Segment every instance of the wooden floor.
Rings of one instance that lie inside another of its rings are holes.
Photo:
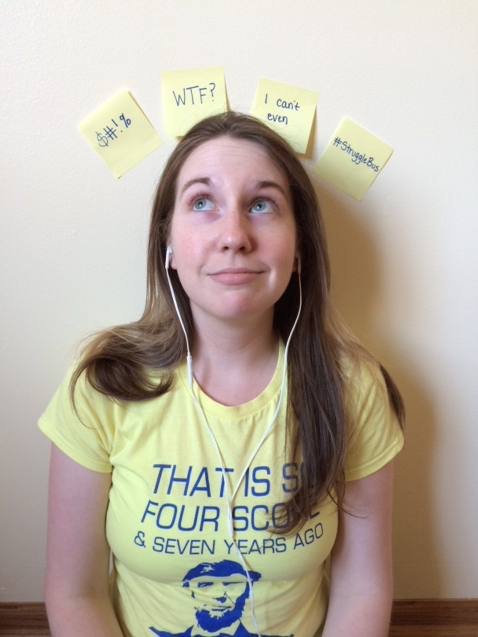
[[[478,637],[478,599],[437,600],[429,599],[427,600],[396,600],[393,605],[392,616],[392,623],[388,637]]]
[[[478,637],[478,599],[469,599],[465,600],[398,600],[394,603],[389,637]],[[50,633],[43,603],[0,603],[0,636],[5,637],[49,637]]]
[[[392,627],[389,637],[476,637],[478,634],[477,629],[466,625],[461,625],[438,627],[435,625],[427,626]],[[13,632],[0,630],[0,634],[4,637],[17,637],[21,636],[30,637],[51,637],[49,631],[36,632],[34,633],[20,629]]]
[[[468,624],[453,624],[443,625],[431,624],[427,625],[423,624],[411,625],[391,626],[389,634],[389,637],[478,637],[478,624],[474,625]]]
[[[428,625],[420,625],[416,626],[402,626],[392,627],[388,637],[478,637],[478,627],[474,627],[469,625],[452,625],[446,626]],[[17,637],[21,636],[30,637],[51,637],[50,632],[47,630],[32,632],[28,629],[16,629],[5,632],[0,626],[0,634],[3,637]]]
[[[478,626],[451,624],[446,626],[428,625],[424,625],[392,626],[388,637],[478,637]],[[3,637],[17,637],[21,636],[30,637],[50,637],[50,633],[48,629],[32,631],[28,628],[8,629],[5,630],[0,626],[0,634]]]

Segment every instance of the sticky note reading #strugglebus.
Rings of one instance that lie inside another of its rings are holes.
[[[393,152],[392,148],[368,131],[348,118],[344,118],[316,164],[314,169],[320,176],[351,196],[360,201],[386,163]]]
[[[262,120],[288,141],[296,152],[304,154],[306,151],[315,113],[318,96],[317,92],[262,78],[259,81],[252,108],[252,115]]]
[[[79,130],[86,140],[106,164],[115,177],[119,178],[127,171],[160,146],[162,142],[154,129],[132,96],[126,89],[118,93],[89,116],[78,125]]]
[[[163,108],[167,135],[181,137],[196,123],[206,117],[227,111],[227,98],[223,70],[219,67],[211,68],[161,72]]]

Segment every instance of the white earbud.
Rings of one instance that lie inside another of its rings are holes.
[[[172,249],[171,245],[168,245],[167,247],[165,259],[165,266],[166,270],[169,269],[170,259],[170,258],[172,254]]]
[[[192,364],[192,360],[187,332],[179,309],[175,293],[171,281],[169,272],[170,258],[173,253],[171,245],[168,245],[166,250],[165,261],[166,274],[171,295],[177,316],[179,321],[185,338],[187,350],[187,365],[189,386],[192,392],[193,381]]]

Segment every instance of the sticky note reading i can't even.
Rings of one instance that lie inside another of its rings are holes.
[[[160,146],[162,142],[149,121],[132,96],[127,90],[123,90],[114,96],[81,122],[78,126],[79,131],[112,172],[114,176],[118,178]]]
[[[362,127],[348,118],[344,118],[313,169],[317,174],[354,198],[360,201],[388,160],[394,151],[390,146]]]
[[[296,152],[304,154],[306,151],[315,113],[318,96],[317,92],[262,78],[258,82],[252,109],[252,114],[266,123],[288,141]]]
[[[165,71],[161,73],[163,108],[167,135],[181,137],[197,122],[209,116],[227,111],[227,100],[223,69],[219,67],[184,70],[174,71]]]

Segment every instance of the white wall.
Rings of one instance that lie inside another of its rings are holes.
[[[96,328],[137,318],[143,305],[147,224],[154,185],[174,141],[166,138],[161,110],[160,70],[223,66],[231,107],[248,112],[260,76],[320,91],[312,160],[317,159],[343,116],[350,116],[391,145],[396,151],[361,204],[323,182],[318,184],[329,231],[338,303],[355,330],[384,360],[403,390],[408,409],[407,446],[397,463],[394,549],[397,597],[478,597],[478,461],[477,333],[478,199],[478,3],[474,0],[277,0],[185,1],[123,0],[1,0],[0,19],[1,73],[1,286],[0,601],[41,600],[45,536],[48,445],[36,428],[36,421],[63,375],[78,339]],[[76,123],[122,87],[130,89],[166,143],[117,182],[76,131]]]

